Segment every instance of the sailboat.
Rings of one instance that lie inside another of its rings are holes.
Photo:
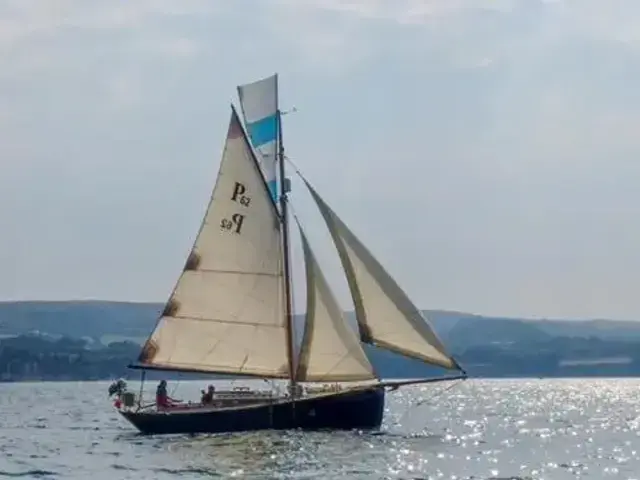
[[[301,176],[325,222],[339,257],[355,308],[357,332],[348,323],[302,227],[296,217],[304,257],[306,277],[306,312],[301,344],[297,349],[292,308],[292,289],[288,203],[291,184],[286,177],[281,118],[277,100],[278,74],[238,87],[244,124],[233,105],[217,178],[201,226],[174,289],[132,369],[151,370],[213,374],[287,381],[286,391],[229,390],[216,392],[213,404],[193,404],[165,409],[143,405],[142,398],[130,393],[127,401],[116,406],[120,414],[143,434],[238,432],[271,429],[378,429],[382,424],[386,391],[405,385],[467,378],[465,372],[445,348],[422,313],[314,187]],[[363,347],[365,343],[454,372],[441,377],[386,381],[378,376]]]

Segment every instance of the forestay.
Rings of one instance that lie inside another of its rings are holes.
[[[307,307],[305,327],[300,353],[296,380],[304,382],[334,382],[372,380],[376,378],[373,368],[367,358],[355,333],[346,322],[344,315],[322,272],[303,231],[300,227],[305,262],[307,291]]]
[[[423,315],[381,265],[306,180],[304,180],[324,218],[339,254],[352,296],[362,342],[379,346],[406,356],[420,359],[428,363],[446,368],[459,370],[457,363],[450,357]]]
[[[290,378],[287,351],[287,335],[283,295],[284,283],[280,224],[276,209],[235,110],[232,106],[231,119],[216,184],[202,224],[189,258],[158,324],[142,351],[139,362],[142,366],[172,370],[226,373],[276,378]]]

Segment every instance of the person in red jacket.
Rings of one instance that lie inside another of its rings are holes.
[[[175,406],[180,400],[173,399],[168,396],[167,391],[167,384],[166,380],[161,380],[157,388],[156,393],[156,406],[158,410],[162,410],[170,408]]]

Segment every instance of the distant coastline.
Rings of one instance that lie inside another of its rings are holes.
[[[18,302],[0,302],[0,382],[31,381],[77,381],[108,380],[121,377],[132,379],[139,378],[139,373],[126,368],[138,355],[141,344],[154,327],[161,304],[88,301],[74,302],[22,301]],[[640,322],[599,320],[526,320],[511,318],[485,317],[457,312],[427,311],[427,315],[440,337],[472,377],[489,378],[640,377]],[[439,370],[373,347],[367,347],[367,352],[379,376],[386,378],[401,378],[437,375]],[[149,378],[211,378],[211,376],[190,376],[149,372]]]

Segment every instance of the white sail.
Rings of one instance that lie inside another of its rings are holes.
[[[376,345],[409,357],[420,359],[428,363],[450,369],[459,369],[458,365],[450,356],[423,315],[380,264],[305,179],[307,185],[325,220],[339,254],[348,282],[354,303],[361,339],[365,343]]]
[[[322,272],[303,231],[300,227],[306,270],[307,296],[307,308],[305,329],[299,357],[296,379],[302,382],[334,382],[372,380],[376,378],[373,368],[367,358],[355,333],[346,322],[344,315]]]
[[[234,108],[215,187],[199,233],[189,258],[158,324],[142,351],[139,361],[142,367],[190,371],[213,372],[277,378],[290,377],[287,344],[288,337],[283,296],[284,282],[280,225],[276,209]]]

